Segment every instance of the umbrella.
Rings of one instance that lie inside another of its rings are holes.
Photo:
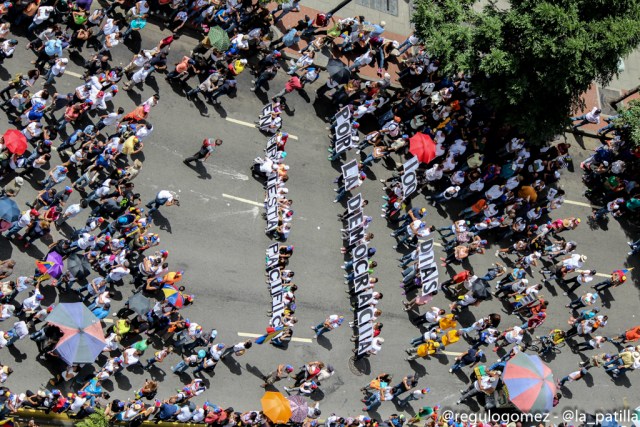
[[[342,61],[333,58],[329,60],[327,66],[327,72],[329,73],[330,79],[340,84],[344,84],[348,82],[351,77],[351,72],[345,65]]]
[[[290,418],[290,422],[299,423],[303,422],[306,418],[308,413],[308,404],[305,398],[299,395],[291,396],[287,398],[290,404],[292,414]]]
[[[482,279],[477,279],[471,284],[471,289],[473,297],[480,300],[484,300],[489,299],[490,293],[490,284],[486,281]]]
[[[130,309],[140,315],[144,315],[150,311],[151,307],[151,303],[150,299],[139,293],[136,293],[128,299],[127,304]]]
[[[92,312],[81,302],[74,303],[61,303],[57,305],[51,313],[47,316],[46,321],[55,325],[64,333],[56,346],[56,351],[65,362],[69,364],[78,363],[93,363],[97,357],[102,351],[106,344],[103,331],[100,322]]]
[[[553,399],[556,393],[556,386],[551,369],[543,363],[539,356],[519,353],[508,361],[504,370],[502,377],[503,381],[507,387],[510,401],[521,411],[526,413],[535,412],[550,412],[553,406]]]
[[[67,262],[67,269],[75,278],[79,280],[84,279],[90,275],[92,270],[89,262],[84,256],[74,253],[68,257]]]
[[[8,197],[0,197],[0,219],[9,222],[14,222],[18,220],[20,216],[20,210],[18,206],[14,200]]]
[[[172,305],[177,308],[183,307],[184,303],[184,295],[174,286],[169,284],[165,284],[162,289],[166,300]]]
[[[209,31],[207,36],[213,48],[221,52],[223,52],[227,50],[231,44],[228,36],[227,32],[218,26],[213,26]]]
[[[410,153],[417,157],[420,162],[428,164],[436,157],[436,145],[430,136],[420,132],[419,132],[410,138],[410,145],[409,149]]]
[[[27,143],[26,138],[23,133],[16,129],[11,129],[6,131],[3,137],[4,144],[10,153],[21,155],[26,151],[27,147]]]
[[[47,256],[45,261],[35,261],[37,271],[42,275],[37,279],[41,281],[51,277],[58,279],[62,274],[64,267],[62,256],[58,253],[52,250]]]
[[[277,424],[283,424],[288,422],[292,414],[292,410],[288,400],[279,392],[266,392],[261,399],[262,411],[271,421]]]

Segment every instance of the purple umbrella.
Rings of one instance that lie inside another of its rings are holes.
[[[62,274],[64,267],[62,256],[58,253],[52,250],[47,256],[45,261],[36,261],[36,269],[38,274],[39,272],[42,276],[39,280],[45,280],[47,275],[56,279],[60,277]]]

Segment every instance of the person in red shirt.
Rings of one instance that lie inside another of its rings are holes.
[[[293,75],[287,82],[282,90],[273,96],[273,99],[280,98],[284,98],[285,95],[290,93],[294,91],[294,90],[298,90],[302,89],[302,85],[299,78],[300,77]]]
[[[451,287],[462,283],[470,278],[473,274],[473,272],[469,270],[463,270],[452,277],[444,282],[440,283],[440,288],[445,292],[451,291]]]

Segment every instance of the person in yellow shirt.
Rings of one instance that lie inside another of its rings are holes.
[[[449,345],[459,341],[461,336],[462,335],[460,331],[456,329],[454,329],[447,331],[447,333],[441,338],[442,342],[442,346],[445,347]]]
[[[430,339],[416,347],[410,348],[405,350],[409,356],[404,360],[410,361],[415,360],[418,358],[423,358],[434,354],[440,350],[441,345],[439,342]]]

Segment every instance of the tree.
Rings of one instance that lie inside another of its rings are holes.
[[[473,10],[474,0],[417,0],[416,10],[412,20],[429,53],[440,59],[440,69],[449,73],[463,72],[471,75],[473,86],[495,111],[497,119],[515,127],[533,141],[543,141],[558,133],[566,126],[568,117],[575,108],[581,106],[581,96],[594,80],[605,85],[617,74],[619,59],[626,56],[640,43],[640,0],[510,0],[510,7],[503,10],[490,3],[480,11]]]
[[[75,427],[109,427],[109,420],[105,414],[103,409],[96,409],[95,412],[75,423]]]
[[[614,119],[613,124],[618,133],[622,135],[627,140],[637,147],[640,147],[640,100],[636,100],[629,101],[628,105],[621,109],[618,114],[618,117]]]

